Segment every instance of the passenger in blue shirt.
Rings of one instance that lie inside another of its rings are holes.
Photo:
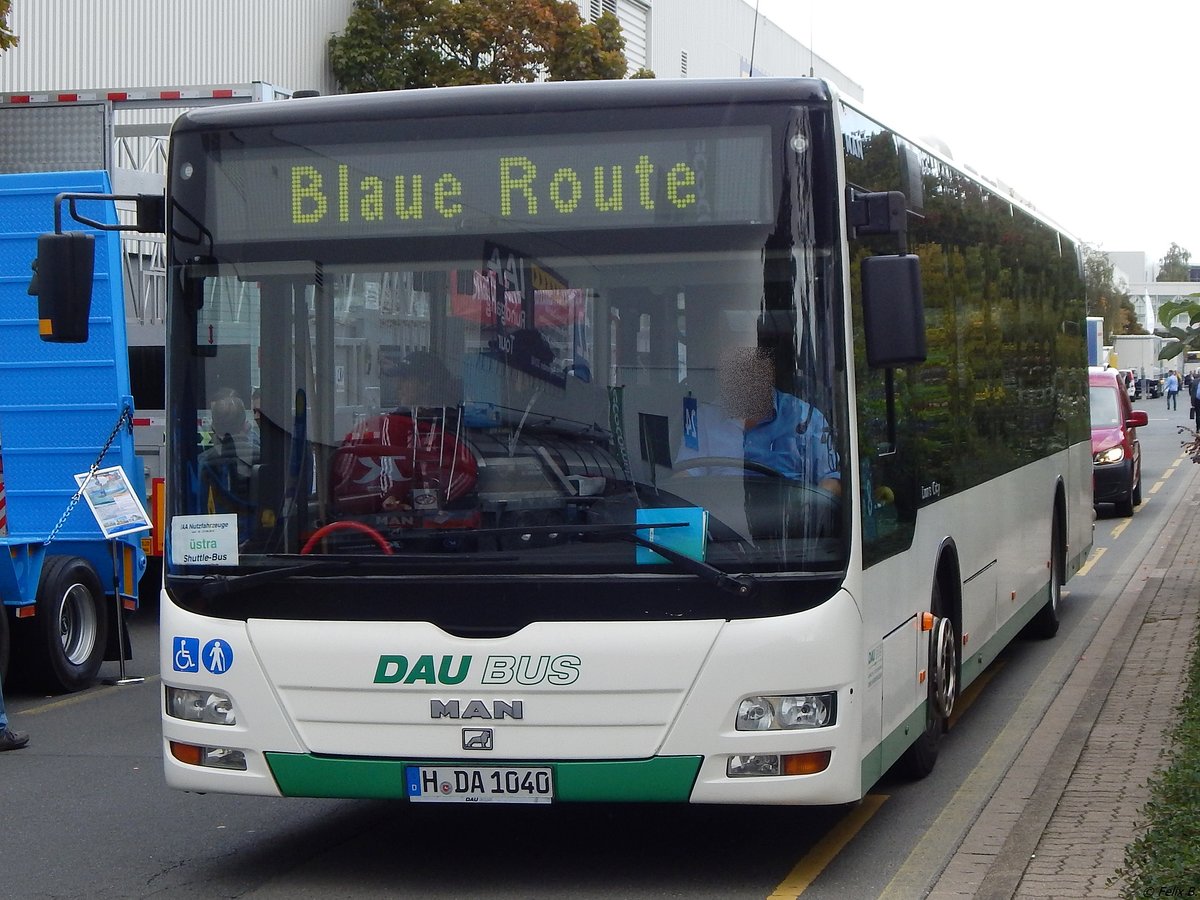
[[[706,457],[747,461],[760,464],[790,479],[801,480],[839,496],[841,492],[837,455],[828,422],[819,410],[797,397],[778,390],[774,385],[774,368],[768,349],[756,347],[738,347],[725,352],[719,364],[720,404],[697,403],[694,424],[685,426],[684,440],[677,457],[679,462]],[[726,467],[714,467],[709,469],[724,472]]]

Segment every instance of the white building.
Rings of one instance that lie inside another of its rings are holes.
[[[344,28],[354,0],[210,0],[201,4],[144,0],[13,0],[9,24],[21,40],[17,47],[0,54],[0,93],[85,89],[175,86],[264,81],[289,89],[315,89],[325,94],[338,92],[327,60],[327,39]],[[763,17],[756,24],[753,0],[577,0],[584,18],[590,20],[606,10],[616,14],[623,27],[630,70],[646,66],[661,78],[746,76],[752,67],[756,75],[815,75],[831,79],[846,95],[862,100],[862,87]]]
[[[1129,295],[1138,314],[1139,321],[1148,333],[1161,327],[1157,317],[1159,309],[1165,302],[1195,302],[1200,299],[1200,283],[1188,281],[1176,282],[1161,282],[1155,280],[1160,267],[1156,261],[1148,259],[1143,251],[1115,251],[1104,253],[1114,270],[1114,279]],[[1185,317],[1178,317],[1175,323],[1182,327],[1188,324]]]

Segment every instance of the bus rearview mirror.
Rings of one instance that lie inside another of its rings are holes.
[[[94,235],[77,232],[43,234],[39,236],[37,257],[33,263],[33,276],[27,292],[38,298],[39,336],[43,341],[57,343],[83,343],[87,341],[94,266]]]
[[[925,361],[927,354],[923,297],[920,280],[919,258],[914,254],[867,257],[861,263],[863,316],[868,366],[875,368],[891,368]]]

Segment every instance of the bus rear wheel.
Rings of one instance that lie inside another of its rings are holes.
[[[934,626],[930,636],[927,687],[928,692],[925,709],[925,729],[904,752],[898,761],[898,767],[902,774],[913,779],[925,778],[935,767],[942,735],[948,728],[948,722],[958,693],[957,634],[953,621],[946,616],[939,585],[935,579],[931,600],[931,608],[934,618]]]
[[[20,653],[20,673],[29,683],[55,693],[78,691],[90,685],[98,673],[104,657],[110,619],[108,607],[99,577],[90,563],[81,557],[51,556],[45,560],[36,596],[36,615],[20,623],[19,629],[14,629],[14,650]]]

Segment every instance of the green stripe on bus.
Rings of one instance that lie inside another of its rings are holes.
[[[572,802],[686,802],[689,798],[703,757],[656,757],[643,760],[562,762],[543,763],[554,770],[555,800]],[[405,797],[405,765],[427,764],[431,761],[334,757],[268,752],[265,756],[281,793],[291,797],[386,799]],[[469,766],[469,762],[457,761],[452,765]],[[534,763],[509,763],[529,766]]]

